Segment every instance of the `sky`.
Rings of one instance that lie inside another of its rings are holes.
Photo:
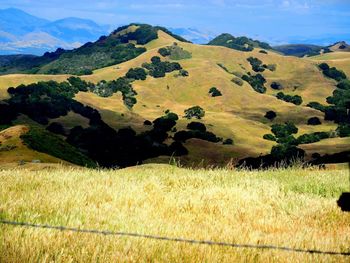
[[[129,0],[125,1],[115,0],[1,0],[0,8],[16,7],[36,16],[52,20],[68,17],[76,17],[92,19],[98,23],[115,26],[127,24],[133,22],[139,22],[175,28],[194,28],[215,33],[230,33],[236,36],[244,35],[273,43],[281,43],[306,42],[316,39],[321,42],[327,39],[350,40],[350,0],[217,0],[169,0],[165,1],[157,0]]]

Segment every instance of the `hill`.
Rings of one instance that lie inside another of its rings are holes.
[[[73,50],[68,50],[58,49],[54,52],[48,52],[41,56],[18,55],[12,56],[0,56],[0,74],[19,73],[58,74],[68,74],[83,75],[92,74],[92,70],[97,69],[127,61],[136,57],[147,50],[141,46],[157,38],[157,31],[161,29],[180,41],[187,41],[181,37],[174,35],[164,28],[154,27],[143,24],[132,24],[125,27],[120,27],[108,36],[102,36],[94,43],[89,42],[78,48]],[[79,29],[79,23],[73,18],[68,21],[58,21],[58,25],[67,23],[70,25],[75,25],[75,29]],[[67,33],[72,37],[76,34],[72,31]]]
[[[342,213],[335,203],[342,191],[348,189],[347,180],[348,172],[344,170],[291,169],[267,171],[197,170],[183,169],[167,165],[147,165],[120,170],[95,170],[71,168],[46,169],[33,171],[26,169],[0,170],[1,185],[0,193],[2,197],[0,219],[40,224],[143,234],[241,244],[267,245],[324,251],[347,252],[350,237],[349,214]],[[264,249],[265,250],[200,245],[130,237],[118,237],[45,229],[37,229],[0,225],[1,245],[7,248],[0,251],[0,262],[29,262],[39,260],[89,262],[97,261],[110,262],[116,259],[123,261],[222,262],[267,262],[273,258],[275,262],[295,262],[328,261],[346,262],[347,258],[342,256],[301,253]]]
[[[113,144],[100,138],[115,136],[117,141],[126,136],[134,143],[125,145],[125,153],[132,161],[135,156],[143,162],[169,162],[173,151],[179,153],[176,157],[183,165],[196,166],[218,165],[223,166],[230,162],[234,164],[246,157],[256,157],[270,153],[272,147],[285,145],[274,141],[263,139],[264,135],[271,133],[271,125],[292,121],[297,127],[296,139],[305,134],[311,134],[305,142],[305,136],[298,140],[299,148],[306,150],[306,160],[312,160],[317,152],[322,155],[342,152],[350,150],[348,141],[337,138],[339,125],[332,120],[325,120],[325,112],[306,106],[311,102],[317,102],[326,107],[330,107],[326,100],[336,89],[337,82],[323,74],[315,60],[283,56],[269,50],[263,52],[259,47],[250,52],[243,52],[224,47],[207,45],[203,46],[179,41],[158,28],[157,37],[141,46],[147,50],[133,59],[119,64],[95,70],[92,75],[81,76],[87,83],[87,90],[79,90],[70,95],[68,104],[77,101],[98,111],[104,124],[99,121],[98,127],[107,125],[116,130],[122,129],[122,133],[112,131],[112,136],[99,135],[88,141],[95,141],[106,146],[101,150],[109,149],[104,154],[112,153],[118,157],[117,148],[110,148]],[[60,111],[71,112],[71,106],[61,109],[51,106],[57,112],[58,116],[45,115],[49,122],[60,122],[67,132],[65,138],[69,138],[69,130],[78,125],[83,127],[83,131],[95,136],[96,130],[90,130],[95,126],[79,113],[65,115]],[[69,75],[30,75],[8,75],[0,77],[0,95],[3,99],[11,97],[5,90],[10,86],[33,83],[42,80],[64,81]],[[206,115],[199,120],[185,118],[185,110],[197,105],[204,109]],[[205,125],[206,131],[192,131],[186,127],[192,122],[199,122]],[[327,142],[322,149],[317,142],[315,132],[328,136]],[[300,105],[285,101],[287,96],[300,96],[302,100]],[[90,146],[74,140],[69,142],[88,153]],[[140,152],[151,141],[153,146],[144,151],[148,156],[139,156],[134,152]],[[320,120],[321,125],[308,125],[309,119],[316,117]],[[271,120],[265,117],[268,111],[274,111],[278,116]],[[78,88],[77,84],[62,84],[60,88]],[[222,94],[214,97],[208,92],[216,87],[215,94]],[[177,61],[170,58],[175,49]],[[135,27],[127,27],[123,29],[135,32]],[[261,84],[258,74],[267,81]],[[131,76],[137,79],[126,80],[124,76]],[[139,144],[146,138],[150,138],[146,144]],[[45,120],[41,125],[45,128],[49,125]],[[277,94],[282,91],[284,96],[277,98]],[[144,79],[141,74],[144,69],[146,74]],[[189,153],[184,153],[183,145]],[[33,118],[39,117],[31,113]],[[123,128],[129,128],[127,133]],[[91,151],[90,157],[95,153]]]
[[[244,51],[252,51],[255,47],[265,49],[271,49],[271,47],[266,43],[255,40],[245,37],[235,37],[230,34],[226,33],[218,36],[209,42],[208,45],[218,46],[222,46],[237,50]]]
[[[338,51],[345,52],[349,52],[350,50],[350,45],[349,45],[344,41],[340,41],[342,42],[338,42],[330,46],[329,49],[335,52]]]
[[[307,56],[312,56],[319,55],[319,54],[331,52],[332,51],[328,48],[320,46],[307,44],[288,44],[290,45],[286,45],[274,46],[273,49],[285,55],[290,56],[302,57]]]

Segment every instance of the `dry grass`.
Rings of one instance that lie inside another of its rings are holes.
[[[347,188],[347,170],[308,170],[294,169],[253,172],[224,170],[189,170],[166,165],[147,165],[118,171],[104,170],[99,171],[74,168],[47,169],[38,171],[24,170],[4,170],[0,172],[0,218],[44,224],[61,225],[95,229],[133,232],[159,235],[241,243],[270,244],[299,248],[341,251],[348,251],[350,242],[350,215],[341,212],[337,207],[335,201],[339,194]],[[182,244],[133,238],[110,237],[45,230],[31,229],[0,225],[0,262],[188,262],[346,262],[348,258],[336,256],[325,256],[267,250],[263,251]]]

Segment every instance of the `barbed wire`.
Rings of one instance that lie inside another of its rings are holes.
[[[36,224],[25,222],[21,222],[4,220],[0,220],[0,224],[16,226],[28,227],[40,229],[50,229],[64,231],[68,231],[80,233],[85,233],[105,235],[122,236],[142,238],[165,241],[204,245],[229,247],[236,248],[258,249],[267,250],[278,250],[290,252],[294,252],[314,254],[332,255],[345,256],[350,256],[350,251],[348,252],[325,251],[309,249],[303,249],[270,245],[241,244],[230,243],[226,242],[219,242],[207,240],[200,240],[181,238],[177,238],[144,234],[125,232],[117,232],[106,230],[107,231],[88,229],[83,229],[64,226],[60,226],[46,225]]]

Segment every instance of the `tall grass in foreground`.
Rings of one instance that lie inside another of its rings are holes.
[[[183,169],[166,165],[147,165],[117,171],[109,170],[93,170],[74,168],[62,168],[37,171],[23,170],[0,171],[0,218],[28,222],[105,230],[120,231],[238,243],[269,244],[299,248],[341,251],[348,251],[350,242],[350,214],[343,213],[336,207],[336,200],[340,193],[348,189],[348,170],[279,169],[267,171],[197,170]],[[267,250],[241,249],[183,244],[143,239],[120,237],[113,237],[7,226],[0,225],[0,262],[123,262],[127,261],[210,262],[348,262],[349,257],[316,255]]]

